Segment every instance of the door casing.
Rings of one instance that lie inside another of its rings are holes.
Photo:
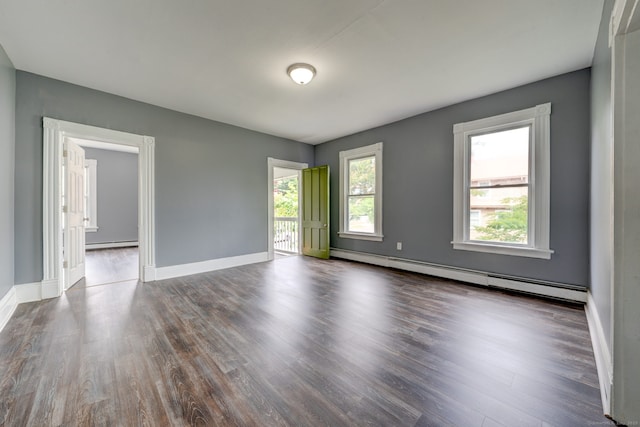
[[[139,277],[142,282],[155,281],[156,268],[155,262],[155,139],[150,136],[139,135],[43,117],[43,277],[40,294],[42,299],[58,297],[64,292],[63,270],[62,225],[62,202],[61,193],[63,144],[66,138],[75,138],[138,147],[138,218],[140,262]]]

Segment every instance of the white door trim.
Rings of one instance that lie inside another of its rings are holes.
[[[637,403],[640,398],[640,373],[637,368],[640,363],[640,342],[638,338],[638,325],[640,321],[640,288],[639,284],[640,266],[638,259],[640,224],[637,213],[640,208],[640,191],[637,184],[640,179],[640,172],[636,166],[640,160],[640,148],[637,141],[640,128],[637,118],[640,113],[640,82],[638,78],[640,70],[640,0],[617,0],[614,5],[611,20],[612,87],[613,137],[613,269],[611,288],[611,336],[612,378],[600,381],[610,386],[609,401],[605,403],[605,412],[622,425],[636,425],[640,419],[640,408]]]
[[[138,182],[138,213],[140,256],[139,278],[144,282],[155,280],[155,193],[154,189],[155,175],[154,165],[155,139],[149,136],[145,136],[43,117],[43,270],[42,299],[57,297],[63,294],[62,265],[62,203],[60,187],[62,180],[62,150],[64,139],[68,137],[94,140],[138,148],[139,175]]]
[[[268,157],[268,227],[268,260],[273,260],[274,258],[273,238],[274,222],[274,209],[273,186],[274,177],[273,173],[274,167],[278,167],[283,168],[300,170],[308,168],[308,164],[298,162],[282,160]],[[298,218],[300,218],[301,204],[299,202],[299,209]],[[299,195],[301,192],[301,188],[299,185]],[[299,233],[301,233],[301,227],[299,226]],[[299,237],[298,242],[301,241]]]

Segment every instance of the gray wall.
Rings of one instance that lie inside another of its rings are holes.
[[[613,157],[611,79],[611,52],[608,45],[609,21],[614,2],[613,0],[606,0],[604,7],[592,67],[591,94],[591,202],[590,206],[591,222],[591,291],[599,317],[601,321],[609,349],[612,350],[611,335],[612,278],[613,230],[612,226],[613,216]]]
[[[9,58],[0,45],[0,153],[0,204],[0,299],[10,290],[14,283],[14,176],[15,118],[15,70]]]
[[[156,229],[157,267],[167,266],[267,251],[267,156],[293,161],[313,163],[313,147],[308,145],[188,115],[25,72],[17,71],[16,76],[16,128],[15,283],[42,281],[42,116],[156,137]]]
[[[138,154],[92,148],[85,148],[85,159],[95,159],[97,163],[97,210],[98,232],[86,232],[86,244],[138,241]]]
[[[589,265],[589,101],[590,70],[585,69],[462,103],[349,136],[316,146],[316,165],[329,164],[333,174],[331,185],[331,243],[333,247],[517,276],[584,286],[588,285]],[[531,107],[544,102],[552,102],[551,129],[551,224],[550,245],[555,252],[550,260],[545,260],[453,250],[451,245],[453,225],[453,124]],[[338,151],[372,144],[383,140],[383,243],[338,238],[337,234],[339,215]],[[403,241],[403,251],[396,251],[397,241]]]

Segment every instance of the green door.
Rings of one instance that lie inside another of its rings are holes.
[[[325,259],[329,259],[329,165],[315,167],[302,170],[302,254]]]

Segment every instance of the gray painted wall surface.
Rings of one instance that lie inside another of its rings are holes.
[[[612,226],[613,216],[613,160],[611,74],[611,53],[608,43],[609,23],[614,0],[607,0],[604,5],[603,12],[592,65],[591,98],[591,199],[590,207],[591,221],[591,283],[590,288],[610,351],[612,350],[611,331],[613,252],[613,230]]]
[[[156,137],[156,229],[157,267],[168,266],[267,251],[267,156],[293,161],[313,163],[313,147],[308,145],[173,111],[25,72],[17,71],[16,77],[16,195],[15,280],[17,284],[42,281],[42,116]]]
[[[0,159],[0,294],[0,299],[9,291],[14,284],[14,164],[15,132],[15,79],[16,73],[12,63],[0,45],[0,150],[1,154]]]
[[[585,69],[433,111],[316,146],[316,165],[329,164],[333,175],[331,186],[331,243],[333,247],[517,276],[587,286],[589,270],[589,128],[589,100],[590,70]],[[455,123],[464,122],[531,107],[544,102],[552,102],[551,129],[551,225],[550,244],[555,253],[550,260],[487,254],[452,249],[453,127]],[[339,217],[339,151],[367,145],[383,141],[383,243],[338,238],[337,234]],[[396,251],[397,241],[403,241],[403,251]]]
[[[86,232],[86,243],[104,243],[134,241],[138,241],[138,154],[92,148],[85,148],[85,159],[95,159],[97,163],[97,208],[98,232]]]

